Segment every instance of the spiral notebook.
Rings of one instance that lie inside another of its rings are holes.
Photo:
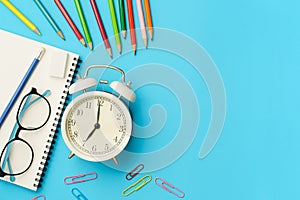
[[[51,106],[51,114],[49,120],[45,126],[33,133],[20,133],[20,137],[28,142],[32,146],[34,153],[34,157],[33,162],[28,171],[21,175],[15,176],[15,181],[11,181],[9,176],[0,179],[35,191],[40,185],[41,179],[45,170],[45,165],[49,156],[54,137],[58,127],[58,122],[67,96],[68,88],[71,83],[75,73],[78,62],[79,55],[66,51],[35,41],[1,30],[0,31],[0,63],[1,67],[0,88],[0,113],[2,113],[29,67],[40,48],[45,48],[45,54],[37,66],[26,85],[0,129],[0,153],[9,140],[12,130],[16,122],[16,116],[18,108],[23,96],[30,92],[31,88],[35,87],[40,94],[49,89],[51,93],[47,98]],[[18,159],[17,162],[23,162],[23,155],[17,155]],[[40,117],[38,116],[32,116],[32,119]],[[14,151],[12,147],[11,152]]]

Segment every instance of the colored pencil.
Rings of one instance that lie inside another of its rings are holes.
[[[144,15],[143,11],[142,4],[141,0],[136,0],[136,4],[138,13],[138,16],[140,24],[140,28],[143,41],[145,45],[146,48],[148,46],[147,41],[147,35],[145,25]]]
[[[25,16],[12,4],[8,1],[10,0],[0,0],[9,10],[25,24],[29,29],[33,31],[39,35],[41,35],[41,34],[37,27]]]
[[[126,38],[127,27],[126,26],[125,9],[125,5],[124,0],[120,0],[118,1],[119,5],[119,11],[120,17],[121,29],[123,37],[124,38]]]
[[[33,60],[31,64],[23,78],[18,86],[18,87],[10,100],[7,106],[3,112],[0,118],[0,127],[1,127],[9,113],[23,90],[31,76],[38,64],[42,58],[45,52],[45,50],[43,47],[38,53],[38,54]]]
[[[107,35],[105,28],[103,24],[102,19],[100,14],[96,3],[95,0],[90,0],[90,1],[92,8],[93,11],[99,28],[102,38],[104,42],[105,47],[110,57],[112,57],[112,52],[111,48]]]
[[[136,53],[136,38],[135,29],[134,18],[133,11],[132,0],[127,0],[127,4],[128,18],[130,31],[130,35],[132,48],[134,52],[135,55]]]
[[[83,37],[75,24],[64,7],[60,1],[61,0],[54,0],[57,6],[66,20],[69,25],[80,42],[85,46],[86,46],[86,44]]]
[[[77,12],[79,16],[82,27],[83,28],[85,37],[87,42],[90,49],[92,50],[93,48],[92,40],[90,34],[86,21],[82,8],[80,2],[80,0],[74,0],[76,6]]]
[[[119,33],[119,30],[116,16],[114,2],[113,0],[108,0],[110,11],[111,18],[112,22],[113,29],[116,42],[117,47],[120,53],[121,53],[122,49]]]
[[[147,27],[150,37],[151,41],[153,38],[153,29],[152,18],[150,6],[149,0],[144,0],[144,6],[146,15]]]
[[[54,20],[44,6],[41,2],[40,0],[34,0],[35,3],[49,23],[58,35],[60,37],[63,39],[65,39],[63,34],[61,30],[55,22]]]

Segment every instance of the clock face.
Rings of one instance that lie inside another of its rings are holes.
[[[98,162],[99,161],[104,161],[115,157],[123,150],[129,141],[132,130],[132,120],[128,108],[120,99],[113,95],[105,92],[98,91],[88,92],[81,95],[76,98],[69,104],[64,113],[62,121],[62,130],[64,141],[74,154],[86,160]]]

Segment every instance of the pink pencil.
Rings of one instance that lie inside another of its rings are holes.
[[[147,39],[147,35],[145,25],[144,15],[143,11],[142,4],[141,0],[136,0],[137,9],[138,13],[138,17],[139,19],[141,32],[143,41],[145,45],[146,48],[148,45]]]

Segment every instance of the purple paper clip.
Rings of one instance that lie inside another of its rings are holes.
[[[72,176],[68,176],[64,178],[64,183],[68,185],[71,184],[80,183],[96,179],[98,176],[96,172],[91,172],[89,173],[76,175]]]
[[[156,185],[157,185],[170,193],[174,194],[175,195],[180,198],[182,198],[186,195],[185,194],[184,192],[173,185],[171,184],[159,177],[156,177],[154,181]]]
[[[144,165],[143,164],[139,164],[138,166],[133,169],[133,170],[126,174],[126,178],[127,180],[131,180],[137,175],[144,169]]]
[[[31,199],[32,200],[46,200],[46,199],[45,195],[41,194]]]

